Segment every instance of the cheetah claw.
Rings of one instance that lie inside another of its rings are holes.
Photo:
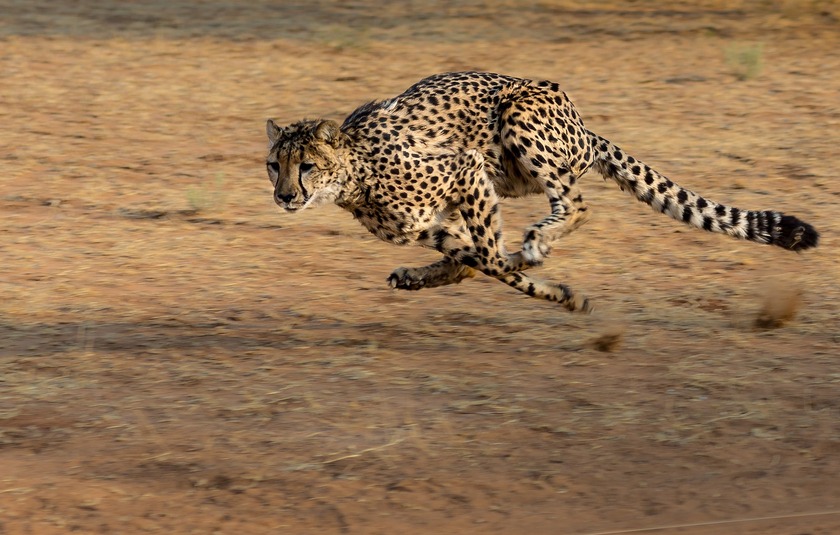
[[[410,272],[410,268],[396,268],[389,276],[387,280],[388,285],[393,289],[412,290],[419,290],[425,287],[426,283],[421,276],[421,278],[414,277]]]

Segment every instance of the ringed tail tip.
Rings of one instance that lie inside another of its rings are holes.
[[[778,224],[773,228],[773,239],[772,244],[796,252],[816,247],[819,241],[819,234],[813,226],[793,216],[783,214]]]

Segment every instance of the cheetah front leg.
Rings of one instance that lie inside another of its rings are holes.
[[[389,286],[396,289],[416,290],[441,286],[458,283],[467,278],[472,278],[477,274],[476,270],[462,263],[459,259],[463,260],[464,255],[474,255],[474,248],[461,216],[458,212],[453,212],[438,225],[419,233],[415,242],[418,245],[436,250],[444,255],[443,259],[430,265],[419,267],[401,267],[394,270],[387,279]],[[517,252],[517,263],[527,268],[527,264],[521,259],[521,255]]]
[[[457,190],[455,205],[468,234],[468,239],[455,238],[455,243],[451,245],[446,244],[447,233],[436,237],[436,248],[448,256],[491,277],[497,277],[528,269],[530,265],[521,252],[510,254],[506,251],[503,238],[499,199],[491,181],[484,170],[484,157],[476,151],[468,151],[460,156],[452,181]],[[472,244],[464,246],[463,241]]]

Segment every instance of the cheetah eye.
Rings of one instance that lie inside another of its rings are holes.
[[[301,174],[306,173],[313,169],[314,168],[314,164],[310,162],[304,162],[300,163],[299,168]]]
[[[279,173],[280,167],[278,162],[273,161],[271,162],[267,162],[267,167],[272,171],[276,173]]]

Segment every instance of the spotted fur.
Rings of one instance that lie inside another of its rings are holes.
[[[590,303],[567,286],[533,278],[524,271],[543,262],[555,242],[587,221],[590,212],[578,188],[578,180],[592,167],[654,209],[697,228],[798,251],[817,246],[818,234],[810,224],[780,212],[743,210],[714,202],[679,186],[607,140],[587,130],[573,104],[555,82],[522,79],[490,73],[466,72],[441,74],[424,79],[393,99],[367,103],[351,113],[341,125],[331,121],[301,121],[283,128],[268,120],[269,151],[267,165],[276,203],[288,211],[297,211],[319,202],[333,202],[348,211],[378,238],[399,245],[414,244],[435,249],[445,255],[441,261],[424,267],[396,269],[387,280],[393,288],[413,290],[457,283],[480,272],[532,296],[557,302],[569,310],[589,312]],[[521,250],[509,252],[504,245],[499,199],[539,193],[547,195],[551,213],[526,229]]]

